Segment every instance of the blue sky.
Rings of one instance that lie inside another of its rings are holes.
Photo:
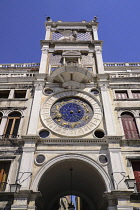
[[[99,38],[104,41],[103,48],[103,56],[104,62],[140,62],[140,10],[140,0],[85,0],[87,1],[81,0],[32,0],[0,0],[0,63],[15,63],[40,62],[41,51],[40,48],[40,40],[44,39],[45,35],[45,30],[44,23],[46,16],[50,16],[53,21],[61,20],[64,21],[83,21],[81,20],[91,21],[95,15],[99,17]]]

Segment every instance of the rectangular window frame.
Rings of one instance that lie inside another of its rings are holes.
[[[139,99],[140,101],[140,90],[131,90],[132,95],[133,99]]]
[[[129,99],[129,95],[127,90],[125,89],[126,90],[123,89],[119,90],[121,89],[117,90],[115,90],[114,89],[115,99],[120,100],[125,100]],[[120,93],[120,96],[117,95]],[[124,94],[126,94],[126,98],[125,95],[123,95]],[[122,95],[121,94],[122,92]]]
[[[26,89],[22,90],[24,89],[20,90],[22,89],[15,89],[14,92],[13,98],[16,99],[25,99],[27,95],[27,90]],[[22,91],[24,95],[24,97],[18,97],[16,97],[16,94],[19,94],[20,95],[21,93],[21,96],[22,96]],[[19,93],[18,93],[18,92],[19,92]]]
[[[10,94],[10,90],[8,89],[4,89],[6,90],[0,90],[0,95],[3,93],[4,95],[4,92],[7,93],[8,96],[6,97],[2,97],[0,96],[0,99],[9,99]]]
[[[11,117],[8,117],[4,131],[4,135],[9,135],[8,139],[9,137],[10,139],[10,134],[12,137],[13,134],[13,130],[14,132],[16,120],[20,119],[18,118],[20,117],[13,117],[15,118]],[[7,131],[8,125],[10,120],[13,120],[12,125],[10,128],[10,132],[8,134]],[[17,129],[17,134],[15,135],[18,135],[20,123],[19,121],[18,131]]]

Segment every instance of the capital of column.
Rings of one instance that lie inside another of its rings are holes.
[[[97,31],[97,26],[92,26],[92,29],[95,31]]]
[[[102,92],[103,91],[107,91],[108,89],[108,84],[106,83],[102,83],[104,84],[100,84],[99,86]]]
[[[38,90],[43,90],[44,86],[44,82],[43,84],[38,83],[36,84],[35,85],[35,90],[40,91]]]
[[[95,49],[94,50],[96,54],[101,54],[102,52],[102,47],[100,46],[95,46]]]
[[[42,47],[41,51],[42,51],[43,54],[48,54],[49,50],[48,47]]]

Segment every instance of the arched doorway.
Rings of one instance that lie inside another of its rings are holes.
[[[74,195],[80,197],[81,205],[79,210],[106,210],[106,201],[103,196],[105,191],[108,191],[111,183],[109,178],[101,166],[100,166],[94,161],[84,157],[82,158],[75,155],[66,155],[68,156],[63,156],[55,158],[55,160],[48,164],[47,170],[41,169],[33,184],[38,180],[38,191],[40,191],[43,196],[36,201],[37,210],[59,210],[59,204],[60,198],[66,197],[68,195]],[[72,187],[71,182],[70,169],[72,169]],[[94,162],[94,166],[90,164],[90,162]],[[42,174],[43,170],[45,172]]]

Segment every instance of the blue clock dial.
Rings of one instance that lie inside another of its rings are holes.
[[[76,122],[82,119],[84,115],[84,110],[79,104],[73,103],[68,103],[66,104],[61,107],[59,112],[62,114],[62,119],[69,122]]]
[[[51,116],[54,121],[54,122],[63,127],[72,129],[74,128],[78,128],[83,126],[90,121],[93,116],[93,109],[91,105],[85,100],[78,97],[68,97],[60,99],[53,104],[51,108]]]

